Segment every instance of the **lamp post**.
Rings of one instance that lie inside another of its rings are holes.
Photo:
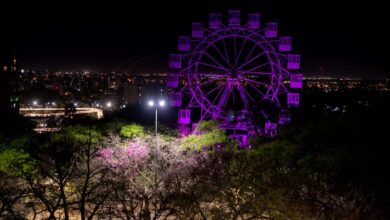
[[[164,100],[160,100],[157,102],[154,101],[156,100],[152,100],[148,101],[148,107],[154,107],[155,109],[155,151],[157,152],[158,145],[157,140],[158,124],[158,108],[161,107],[161,108],[165,107],[166,104]]]
[[[165,101],[163,100],[159,100],[156,104],[154,100],[150,100],[148,103],[148,106],[151,107],[155,107],[155,135],[157,138],[158,120],[158,108],[160,107],[164,107],[165,105]]]

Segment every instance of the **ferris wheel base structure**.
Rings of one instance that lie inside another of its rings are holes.
[[[190,134],[201,120],[216,120],[220,122],[221,129],[225,129],[230,137],[238,140],[241,146],[247,147],[249,138],[255,135],[273,137],[277,134],[278,125],[289,123],[291,119],[290,109],[299,106],[303,79],[303,74],[299,72],[301,61],[300,55],[293,52],[291,36],[279,36],[278,24],[274,22],[261,22],[259,13],[248,13],[245,19],[241,19],[241,10],[229,10],[225,24],[221,13],[210,13],[208,25],[198,22],[192,23],[192,31],[190,36],[178,36],[177,52],[169,55],[169,66],[171,70],[167,75],[166,84],[170,92],[170,105],[179,108],[178,113],[179,132],[183,135]]]

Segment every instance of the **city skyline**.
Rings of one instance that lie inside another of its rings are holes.
[[[21,8],[14,4],[10,4],[5,8],[17,8],[17,15],[12,14],[12,10],[7,11],[1,15],[4,29],[9,31],[3,33],[2,48],[15,53],[25,68],[32,68],[71,71],[167,71],[167,54],[171,53],[176,46],[176,39],[190,30],[192,21],[206,21],[209,12],[220,12],[224,14],[230,9],[238,8],[245,12],[260,11],[262,21],[278,21],[280,34],[293,36],[294,46],[293,51],[301,53],[303,61],[302,71],[306,73],[316,73],[324,65],[328,74],[342,77],[349,76],[356,77],[379,78],[390,77],[384,59],[384,15],[380,4],[368,6],[361,3],[338,3],[334,2],[318,3],[259,1],[241,1],[221,1],[173,2],[169,4],[154,2],[138,3],[132,7],[118,4],[77,4],[47,5],[36,3]]]

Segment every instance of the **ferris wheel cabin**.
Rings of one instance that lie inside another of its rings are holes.
[[[178,123],[181,124],[190,124],[191,120],[190,119],[191,111],[186,109],[181,109],[180,111],[179,109],[178,116],[179,118]]]
[[[228,16],[229,22],[229,26],[240,26],[240,10],[230,10],[228,15],[229,17]]]
[[[220,28],[222,23],[221,22],[221,14],[219,13],[210,13],[209,16],[209,28],[212,29],[216,29]]]
[[[280,37],[279,42],[279,51],[287,52],[291,51],[292,47],[291,45],[292,39],[292,38],[288,36],[283,36],[285,37]]]
[[[266,23],[265,26],[265,37],[269,38],[273,38],[277,37],[278,33],[278,24],[275,22],[269,22],[271,23]]]
[[[176,74],[167,74],[166,79],[166,86],[169,88],[177,88],[179,86],[178,75]]]
[[[301,89],[303,84],[303,74],[291,74],[290,77],[290,88],[297,89]]]
[[[248,28],[253,29],[259,29],[260,27],[260,13],[249,13],[248,16]]]
[[[287,58],[287,68],[290,69],[299,69],[300,67],[300,55],[293,54],[289,54]]]
[[[169,98],[169,103],[171,107],[180,107],[182,104],[182,97],[181,92],[171,92]]]
[[[181,55],[179,54],[170,54],[169,57],[169,68],[176,69],[181,69],[182,65],[181,59]]]
[[[178,38],[178,50],[181,52],[186,52],[190,51],[191,40],[190,37],[184,36],[182,36]]]
[[[193,24],[192,22],[192,37],[195,38],[203,38],[204,35],[203,24],[198,22],[194,22]]]
[[[300,101],[300,94],[298,93],[288,93],[287,96],[287,104],[291,106],[297,107],[299,105]]]

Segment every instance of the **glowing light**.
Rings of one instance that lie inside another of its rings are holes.
[[[107,102],[106,106],[110,108],[111,106],[112,108],[112,103],[111,102]]]
[[[159,104],[161,107],[165,106],[165,101],[164,100],[160,100],[159,103]]]
[[[151,99],[148,103],[149,106],[154,106],[154,101],[152,100]]]

